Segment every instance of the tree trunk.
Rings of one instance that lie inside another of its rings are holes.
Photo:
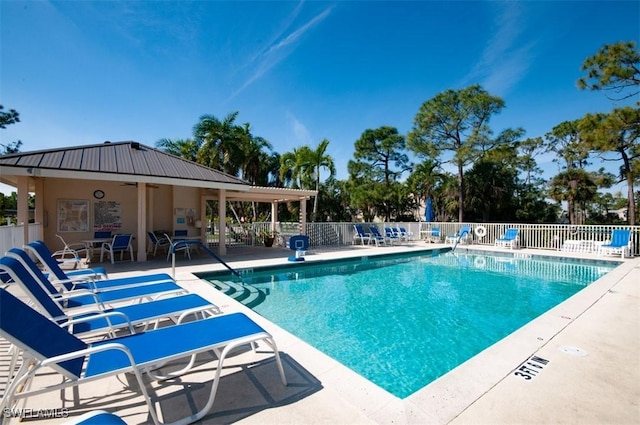
[[[630,175],[627,176],[628,188],[628,222],[631,226],[635,225],[635,205],[633,179],[634,178]]]
[[[570,224],[572,225],[576,224],[575,214],[574,201],[571,199],[570,198],[567,202],[568,211]]]
[[[459,195],[459,217],[458,222],[462,223],[464,219],[463,216],[464,198],[465,200],[464,193],[464,188],[463,169],[463,165],[460,161],[458,164],[458,173]]]

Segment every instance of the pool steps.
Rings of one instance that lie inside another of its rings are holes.
[[[250,308],[252,308],[262,303],[266,299],[266,295],[265,291],[250,285],[244,285],[236,282],[228,281],[210,280],[209,282],[217,289],[227,295],[239,302]]]

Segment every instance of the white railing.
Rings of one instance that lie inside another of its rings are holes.
[[[528,224],[490,223],[421,222],[376,223],[322,222],[324,223],[307,223],[304,233],[310,237],[310,246],[342,246],[354,244],[355,237],[354,224],[362,224],[366,231],[369,225],[376,225],[382,233],[385,227],[403,227],[412,235],[414,241],[423,241],[433,228],[439,228],[442,242],[449,235],[455,235],[464,223],[472,227],[471,243],[482,245],[494,245],[496,238],[502,237],[508,228],[519,228],[518,239],[519,247],[547,250],[595,250],[597,246],[610,239],[613,229],[631,229],[632,233],[631,254],[635,256],[640,255],[640,226],[598,225]],[[256,246],[262,243],[260,233],[271,229],[271,222],[247,224],[235,233],[235,239],[227,232],[227,243],[247,246]],[[21,225],[0,226],[0,253],[3,254],[12,247],[20,247],[25,243],[22,224]],[[283,223],[277,223],[276,229],[279,235],[277,243],[285,247],[289,237],[299,233],[299,223]],[[41,223],[29,224],[29,241],[36,240],[41,233]],[[212,244],[217,243],[217,238],[210,234]],[[482,231],[477,231],[481,226],[484,230],[484,236],[481,237]]]
[[[362,224],[366,232],[369,225],[375,225],[384,234],[384,227],[403,227],[411,234],[414,241],[423,241],[427,235],[431,234],[431,229],[439,227],[440,237],[443,242],[448,235],[455,235],[463,225],[471,225],[470,243],[482,245],[494,245],[497,238],[502,238],[507,228],[518,228],[518,245],[523,248],[550,250],[572,249],[576,247],[587,250],[596,250],[599,245],[610,240],[611,234],[614,229],[631,229],[632,233],[631,242],[631,255],[640,255],[640,226],[602,225],[529,224],[493,223],[472,223],[438,222],[362,223],[324,222],[322,223],[307,223],[304,233],[310,237],[310,246],[331,246],[350,245],[354,243],[355,233],[354,224]],[[278,223],[277,230],[281,236],[281,244],[286,244],[287,238],[297,233],[297,223]],[[257,235],[262,230],[270,229],[270,223],[253,223],[253,230]]]
[[[3,255],[12,247],[22,247],[27,242],[37,240],[41,232],[41,223],[36,223],[34,224],[29,224],[29,241],[24,241],[24,225],[18,225],[0,226],[0,254]]]

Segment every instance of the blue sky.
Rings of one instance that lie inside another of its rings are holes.
[[[347,161],[352,158],[354,143],[365,130],[389,124],[406,135],[421,104],[446,89],[460,89],[476,83],[505,100],[507,107],[490,121],[495,134],[508,127],[523,127],[527,137],[542,136],[562,121],[577,119],[589,112],[604,112],[632,102],[614,104],[601,93],[577,90],[582,62],[605,44],[640,39],[640,1],[415,1],[409,2],[325,1],[197,2],[85,1],[45,2],[0,1],[0,104],[19,111],[21,122],[0,131],[0,144],[22,140],[22,151],[114,141],[132,140],[153,146],[161,138],[189,138],[201,114],[212,114],[220,118],[239,110],[238,123],[250,122],[253,134],[266,138],[280,154],[305,144],[315,147],[322,138],[330,139],[329,151],[336,163],[339,178],[347,178]],[[550,177],[558,171],[548,156],[537,158]]]

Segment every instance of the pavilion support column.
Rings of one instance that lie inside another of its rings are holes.
[[[219,241],[218,254],[221,256],[226,255],[227,251],[226,250],[226,189],[220,189],[218,199],[218,211],[219,221],[218,225],[219,231]]]
[[[44,240],[44,227],[45,221],[44,202],[44,179],[38,178],[34,179],[35,185],[35,213],[34,220],[36,223],[40,223],[38,236],[37,237],[38,240]]]
[[[196,224],[199,219],[200,223],[199,229],[196,225],[197,230],[203,244],[208,247],[208,243],[206,237],[207,223],[206,212],[207,200],[206,193],[201,190],[200,201],[200,211],[199,215],[196,219]]]
[[[272,216],[271,225],[271,229],[272,233],[277,231],[278,211],[278,203],[277,201],[273,201],[271,205],[271,218]]]
[[[137,230],[137,261],[140,262],[147,261],[146,242],[147,235],[146,234],[147,202],[146,196],[147,188],[146,183],[138,183],[137,188],[137,221],[138,225]]]
[[[29,177],[23,176],[25,177],[17,177],[17,224],[23,226],[23,233],[24,243],[30,242],[29,237],[29,220],[28,199],[29,195],[28,188],[28,181]]]
[[[307,211],[306,209],[307,205],[306,198],[301,198],[300,201],[300,206],[299,227],[299,233],[302,234],[306,234],[306,221]]]
[[[154,215],[155,195],[155,190],[148,190],[146,194],[146,228],[150,231],[155,231]],[[146,233],[145,236],[146,238]]]

